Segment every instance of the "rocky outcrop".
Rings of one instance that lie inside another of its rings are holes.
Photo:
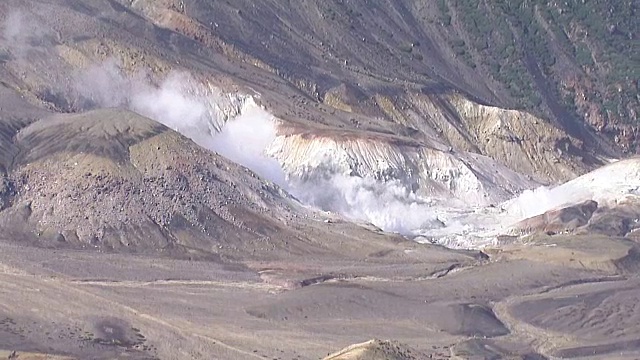
[[[538,233],[544,233],[550,235],[558,233],[567,233],[573,232],[579,228],[588,224],[594,213],[598,208],[598,203],[592,200],[589,200],[582,203],[558,209],[548,211],[543,214],[521,221],[514,226],[515,230],[525,234]]]
[[[533,191],[527,191],[517,198],[506,202],[502,205],[509,215],[525,219],[512,226],[514,233],[545,233],[553,234],[565,232],[574,233],[595,233],[612,236],[624,236],[637,228],[640,215],[640,159],[631,158],[612,163],[551,189],[540,188]]]
[[[4,177],[0,177],[0,212],[9,206],[12,198],[15,194],[15,190],[14,185],[12,181]]]
[[[277,159],[287,174],[295,181],[308,181],[314,178],[323,178],[339,175],[370,178],[383,183],[389,181],[398,181],[413,193],[426,198],[447,199],[455,198],[468,204],[483,205],[504,201],[518,192],[533,185],[533,182],[486,157],[476,154],[431,147],[415,142],[392,137],[376,136],[369,137],[347,132],[333,132],[316,134],[308,132],[279,135],[267,150],[267,154]]]
[[[385,114],[401,124],[419,131],[419,135],[413,134],[412,138],[420,138],[427,143],[480,154],[490,157],[500,164],[516,172],[527,175],[538,181],[545,183],[554,183],[567,181],[588,170],[590,166],[585,162],[592,157],[584,152],[580,141],[570,136],[547,121],[524,111],[512,110],[481,104],[460,93],[443,90],[436,92],[426,90],[422,92],[410,93],[396,101],[386,98],[379,100],[378,104]],[[598,162],[597,158],[589,161]]]
[[[324,360],[405,360],[426,358],[426,355],[421,355],[407,346],[394,341],[375,340],[375,339],[363,343],[351,345],[340,351],[324,358]]]

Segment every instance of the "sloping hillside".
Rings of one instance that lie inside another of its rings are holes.
[[[114,1],[69,1],[59,4],[42,1],[23,2],[11,1],[0,4],[6,14],[2,59],[5,82],[35,102],[43,103],[58,111],[76,111],[101,106],[125,105],[128,83],[111,81],[116,67],[132,78],[141,76],[159,82],[174,70],[190,72],[200,81],[220,87],[225,92],[260,93],[259,102],[289,127],[289,133],[324,130],[349,130],[364,136],[390,135],[431,147],[471,152],[493,158],[500,165],[544,183],[563,182],[603,164],[603,159],[620,156],[624,151],[632,151],[636,97],[632,88],[611,92],[588,86],[618,86],[600,79],[617,70],[624,79],[633,79],[634,54],[630,52],[626,63],[606,62],[601,73],[589,72],[552,41],[547,44],[555,61],[552,65],[527,54],[542,54],[542,50],[529,48],[537,43],[521,36],[526,23],[517,19],[531,15],[542,26],[547,15],[559,10],[541,3],[520,12],[497,5],[469,11],[461,1],[428,3],[407,1],[360,2],[348,1],[303,1],[286,5],[278,1]],[[593,101],[608,101],[613,95],[624,115],[584,115],[587,108],[602,114],[602,107]],[[471,15],[501,25],[479,38],[481,31],[468,24],[483,25]],[[592,90],[602,95],[581,98],[581,93]],[[567,94],[575,96],[576,109],[569,107]],[[624,41],[626,51],[634,51],[634,44]],[[104,62],[118,65],[101,72]],[[574,73],[576,81],[559,79]],[[535,39],[547,38],[540,31]],[[629,23],[620,20],[621,29]],[[633,29],[624,32],[635,37]]]
[[[640,280],[639,159],[612,160],[634,150],[637,110],[636,24],[634,1],[486,1],[476,7],[472,1],[356,0],[0,0],[0,357],[74,359],[341,359],[564,358],[639,359],[640,349]]]
[[[275,0],[222,2],[200,1],[142,1],[134,1],[132,6],[160,26],[180,32],[227,55],[276,73],[313,99],[331,104],[341,110],[368,111],[384,110],[384,105],[374,99],[381,95],[389,95],[404,107],[416,107],[406,94],[418,89],[435,94],[455,90],[483,103],[532,112],[587,143],[585,149],[599,153],[616,151],[635,152],[638,145],[637,137],[639,61],[637,1],[598,1],[560,3],[553,1],[501,1],[486,3],[465,0],[413,1],[304,1],[285,4]],[[346,95],[347,99],[340,101],[340,94]]]

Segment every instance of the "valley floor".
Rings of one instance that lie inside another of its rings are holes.
[[[621,240],[583,240],[599,249],[619,242],[621,258],[593,260],[595,255],[580,254],[582,265],[574,266],[557,251],[568,248],[557,238],[558,246],[529,245],[514,249],[489,252],[491,260],[464,263],[467,254],[452,255],[433,247],[434,254],[443,253],[441,260],[428,263],[382,264],[367,256],[362,261],[297,259],[275,263],[222,263],[155,258],[136,255],[102,253],[87,251],[43,249],[0,243],[0,348],[4,357],[15,351],[19,359],[40,359],[37,354],[57,355],[56,359],[320,359],[346,346],[373,338],[397,340],[411,349],[406,358],[492,358],[496,356],[533,359],[542,357],[628,359],[640,357],[640,294],[637,290],[640,280],[633,272],[635,244]]]

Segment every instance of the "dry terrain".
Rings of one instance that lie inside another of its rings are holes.
[[[453,30],[437,25],[443,11],[435,2],[404,1],[359,2],[347,1],[89,0],[4,0],[0,6],[0,359],[330,359],[334,360],[439,359],[640,359],[640,253],[638,189],[629,189],[625,200],[609,203],[586,200],[546,211],[515,224],[491,246],[469,251],[419,243],[373,225],[301,204],[283,185],[259,175],[257,168],[245,167],[201,145],[237,116],[242,116],[249,98],[276,120],[275,158],[282,170],[302,177],[325,171],[310,154],[331,148],[346,165],[339,171],[385,185],[406,176],[418,195],[451,196],[451,201],[466,201],[500,211],[495,204],[531,187],[567,181],[607,163],[635,145],[633,136],[619,144],[592,126],[565,120],[551,109],[537,111],[519,105],[507,85],[470,66],[450,48],[454,33],[466,38],[457,9],[452,6]],[[612,124],[611,131],[627,131],[629,126]],[[621,163],[637,171],[639,160]],[[193,117],[210,122],[187,123]]]
[[[583,240],[584,244],[558,242],[553,247],[543,242],[490,255],[489,260],[472,253],[460,253],[403,242],[388,245],[391,252],[363,255],[357,260],[336,256],[328,258],[314,253],[285,261],[248,261],[224,262],[180,260],[152,256],[34,248],[17,245],[2,244],[0,345],[6,350],[27,353],[46,353],[73,358],[205,359],[220,358],[319,359],[345,346],[372,338],[400,340],[389,349],[361,351],[360,355],[332,355],[331,359],[522,358],[578,358],[631,359],[639,357],[636,258],[637,245],[619,240]],[[609,258],[602,253],[612,247],[620,248]],[[594,250],[581,250],[589,244]]]

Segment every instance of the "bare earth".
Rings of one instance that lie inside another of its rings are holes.
[[[580,266],[572,267],[546,260],[558,247],[539,247],[534,259],[526,259],[526,249],[518,259],[480,260],[466,254],[448,255],[434,267],[433,262],[410,262],[395,256],[371,255],[350,261],[307,258],[276,263],[255,262],[236,264],[166,259],[138,255],[108,254],[82,251],[30,248],[3,243],[1,251],[0,296],[0,346],[7,350],[84,358],[106,359],[125,358],[200,359],[221,358],[318,359],[352,343],[360,343],[371,338],[400,340],[400,351],[415,349],[404,358],[493,358],[497,357],[530,358],[536,354],[565,358],[586,357],[632,359],[640,356],[638,310],[637,276],[623,267],[598,270]],[[409,243],[398,243],[395,248],[427,253],[448,253],[436,248],[416,249]],[[378,359],[372,354],[352,359]],[[632,250],[636,244],[625,244]]]
[[[347,38],[340,29],[328,28],[324,20],[342,0],[325,9],[320,2],[306,1],[291,15],[279,1],[233,2],[210,1],[8,0],[0,2],[1,24],[38,24],[12,32],[2,28],[0,43],[0,359],[330,359],[334,360],[433,359],[640,359],[640,251],[637,202],[611,209],[590,203],[549,212],[517,224],[527,238],[512,237],[495,248],[464,251],[417,243],[367,224],[353,224],[335,215],[309,210],[281,188],[250,170],[202,147],[166,126],[128,110],[118,88],[103,95],[114,102],[98,104],[76,87],[80,74],[96,77],[91,66],[115,59],[128,76],[144,70],[155,85],[173,71],[190,72],[192,81],[218,87],[225,93],[261,94],[259,102],[282,121],[279,130],[311,139],[316,135],[408,144],[444,155],[459,151],[485,157],[531,181],[551,183],[567,180],[603,164],[617,153],[593,133],[582,140],[550,122],[513,109],[501,109],[503,90],[452,60],[428,28],[423,28],[425,65],[414,59],[399,61],[398,50],[386,51],[367,38]],[[388,4],[380,8],[392,15],[380,29],[368,14],[365,23],[394,44],[412,44],[415,25],[402,22],[408,10]],[[246,13],[279,27],[265,31],[263,23],[246,21]]]

